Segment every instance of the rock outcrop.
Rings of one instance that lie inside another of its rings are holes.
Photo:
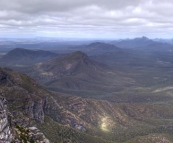
[[[46,94],[47,93],[44,89],[39,86],[37,82],[29,78],[28,76],[19,74],[7,69],[0,68],[0,95],[4,97],[8,100],[9,104],[9,109],[15,119],[18,118],[18,117],[20,113],[27,117],[27,118],[36,120],[42,123],[44,122],[44,108],[46,108],[48,101]],[[22,121],[21,125],[25,124],[27,127],[28,125],[28,121],[26,121],[26,124]],[[21,120],[18,120],[18,124],[19,122]],[[20,111],[18,110],[20,107]],[[20,119],[25,119],[23,118],[22,118]]]
[[[6,99],[2,97],[0,97],[0,143],[10,143],[13,139],[13,137],[11,129],[9,125],[8,118],[8,114],[6,102]]]
[[[15,124],[11,116],[10,112],[8,112],[7,106],[6,104],[7,102],[5,98],[4,97],[0,97],[0,143],[21,143],[25,142],[32,143],[49,143],[49,140],[45,137],[43,133],[40,132],[37,128],[33,126],[34,127],[25,127]]]
[[[39,101],[33,101],[31,100],[27,102],[29,103],[25,104],[24,109],[26,114],[32,119],[34,119],[43,123],[44,121],[44,105],[46,104],[46,100],[42,100],[42,99]]]
[[[14,128],[15,134],[15,136],[13,142],[16,143],[25,143],[23,142],[32,143],[50,143],[48,139],[44,136],[44,134],[40,132],[40,130],[33,126],[34,127],[30,127],[28,128],[17,125],[15,129]]]

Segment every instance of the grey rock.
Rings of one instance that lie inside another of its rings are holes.
[[[10,143],[13,139],[13,137],[11,129],[9,125],[8,118],[8,113],[6,103],[6,99],[2,97],[0,97],[0,143]]]
[[[44,136],[44,134],[39,131],[40,130],[35,127],[29,127],[29,128],[13,124],[14,121],[10,118],[13,118],[9,115],[11,115],[8,111],[6,103],[7,103],[6,99],[0,96],[0,143],[19,143],[24,142],[23,138],[21,138],[21,134],[27,141],[27,142],[42,143],[50,143],[48,139]],[[43,106],[44,104],[42,100],[39,102],[37,102],[32,104],[30,103],[28,107],[27,109],[26,107],[26,112],[30,113],[33,117],[34,118],[38,119],[36,120],[44,121],[44,117]]]

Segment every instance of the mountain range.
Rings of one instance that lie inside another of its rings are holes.
[[[111,43],[119,47],[124,48],[140,48],[145,47],[154,43],[155,43],[153,40],[149,39],[146,37],[140,37],[142,38],[127,39],[125,39],[117,41],[112,41]]]
[[[122,49],[115,46],[115,45],[107,43],[101,42],[95,42],[90,44],[84,45],[74,46],[69,48],[69,50],[74,51],[81,51],[85,53],[90,56],[102,54],[106,52],[117,52],[117,53],[122,51]]]
[[[29,126],[36,127],[52,142],[69,142],[80,143],[78,142],[87,143],[112,143],[119,142],[123,143],[146,142],[149,140],[154,143],[158,141],[161,142],[166,141],[171,143],[173,140],[171,136],[173,131],[172,126],[173,109],[171,104],[164,105],[154,104],[133,104],[135,103],[113,104],[103,100],[97,100],[78,97],[49,91],[40,86],[36,81],[23,74],[11,71],[12,70],[0,68],[0,87],[1,95],[5,97],[9,103],[8,104],[9,111],[10,111],[16,124],[20,126]]]
[[[133,80],[127,77],[122,77],[117,73],[94,61],[90,60],[90,59],[85,53],[81,52],[78,51],[58,58],[37,64],[31,67],[24,68],[20,68],[19,71],[20,71],[27,74],[38,81],[43,85],[48,88],[52,90],[73,94],[81,95],[84,97],[90,95],[100,96],[107,93],[115,91],[123,90],[123,86],[130,86],[134,84]]]
[[[0,59],[0,63],[3,63],[5,68],[0,68],[0,99],[1,111],[3,111],[7,99],[9,112],[0,112],[3,116],[3,120],[0,124],[0,128],[7,124],[8,119],[9,130],[0,129],[5,133],[12,129],[16,131],[20,140],[31,140],[30,134],[34,134],[29,131],[36,130],[43,136],[36,136],[41,142],[41,139],[48,140],[52,143],[62,142],[66,143],[152,143],[163,142],[172,143],[173,139],[172,135],[173,131],[172,125],[173,121],[173,110],[172,106],[173,102],[173,80],[173,59],[172,48],[169,44],[151,40],[145,37],[135,39],[137,47],[133,41],[132,43],[133,47],[118,47],[112,44],[97,42],[80,46],[78,45],[64,49],[60,53],[66,53],[63,55],[46,51],[23,49],[18,48],[11,51],[5,55]],[[123,43],[126,43],[130,39],[126,39]],[[10,115],[10,119],[6,117]],[[33,59],[32,64],[30,59]]]

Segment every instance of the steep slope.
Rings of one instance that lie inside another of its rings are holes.
[[[10,143],[13,139],[12,128],[11,130],[10,125],[8,119],[8,113],[6,103],[6,99],[2,97],[0,97],[0,122],[1,120],[0,125],[0,142]]]
[[[67,116],[69,115],[73,113],[71,113],[59,106],[59,101],[55,100],[54,97],[55,94],[52,93],[39,86],[38,83],[31,79],[25,75],[18,73],[12,71],[8,69],[4,69],[0,68],[0,94],[5,97],[9,103],[8,104],[9,110],[11,113],[14,119],[14,121],[17,125],[25,127],[33,127],[38,126],[46,135],[50,140],[51,141],[60,141],[58,142],[74,140],[72,141],[74,142],[78,142],[82,141],[83,138],[86,138],[87,142],[97,142],[105,143],[105,141],[99,138],[96,138],[91,136],[84,133],[81,133],[75,130],[73,125],[66,121],[71,121],[72,123],[73,118],[77,118],[75,116],[71,117]],[[60,111],[62,111],[63,110],[63,114],[65,117],[62,116],[62,121],[63,125],[60,124],[61,122],[53,121],[52,117],[60,115]],[[49,123],[57,127],[57,128],[53,130],[51,126],[47,126]],[[80,119],[75,123],[79,124]],[[53,134],[56,134],[56,136],[52,138]],[[59,128],[59,131],[55,130]],[[46,131],[50,131],[52,134],[48,132]],[[66,134],[70,134],[67,137]],[[41,127],[46,127],[46,129]],[[63,132],[65,134],[62,134],[62,130]],[[71,135],[74,134],[74,136]],[[58,95],[59,96],[62,94]]]
[[[0,68],[0,93],[1,95],[6,97],[7,101],[10,103],[9,106],[9,110],[14,110],[14,116],[18,118],[18,114],[19,115],[23,116],[23,118],[19,118],[18,122],[20,123],[20,121],[22,125],[29,125],[30,123],[28,119],[30,118],[35,119],[41,122],[44,122],[44,113],[43,111],[46,106],[47,100],[46,91],[42,88],[39,86],[37,82],[31,79],[25,75],[20,74],[7,69]],[[20,108],[19,112],[15,113],[15,109],[16,110]]]
[[[6,66],[25,66],[34,64],[45,61],[51,59],[52,59],[59,56],[59,54],[53,53],[48,51],[38,50],[35,51],[26,49],[19,48],[15,48],[17,49],[14,49],[9,52],[1,58],[1,60],[0,64]]]
[[[61,142],[84,143],[106,143],[117,142],[122,143],[131,139],[138,136],[142,136],[147,139],[151,134],[159,133],[161,137],[163,133],[166,134],[165,139],[171,141],[173,140],[168,137],[172,134],[173,130],[171,127],[172,125],[173,110],[171,100],[167,103],[161,105],[157,104],[149,104],[149,103],[141,105],[139,104],[117,104],[115,105],[103,100],[97,100],[89,99],[73,96],[66,95],[61,93],[51,92],[41,87],[38,83],[27,76],[19,73],[14,72],[8,69],[4,69],[0,68],[0,94],[5,97],[9,103],[8,104],[9,110],[13,116],[15,123],[19,125],[19,130],[21,130],[20,126],[29,127],[37,127],[52,143]],[[157,140],[162,141],[160,136]],[[155,143],[154,141],[150,143]]]
[[[41,83],[50,89],[57,91],[62,91],[66,93],[75,94],[84,96],[93,95],[101,95],[114,91],[118,91],[123,89],[123,86],[130,86],[134,84],[133,80],[127,77],[123,77],[118,74],[118,70],[117,72],[113,72],[107,68],[89,59],[89,57],[85,54],[81,52],[77,52],[52,60],[46,62],[40,63],[30,68],[24,69],[20,71],[23,72],[27,74]]]
[[[38,73],[34,73],[37,74],[34,76],[38,77],[40,75],[39,79],[44,78],[40,76],[43,75],[45,79],[46,77],[55,79],[58,78],[73,75],[75,75],[79,73],[84,72],[88,74],[90,72],[98,71],[103,72],[104,69],[96,63],[95,63],[89,59],[87,55],[81,52],[74,52],[74,53],[58,58],[51,60],[46,62],[40,63],[33,67],[35,70],[39,72],[39,75]]]
[[[34,142],[39,143],[49,143],[49,140],[45,138],[45,137],[36,127],[32,127],[28,128],[20,126],[15,123],[14,124],[13,118],[8,110],[7,104],[6,106],[7,100],[5,98],[0,96],[0,130],[0,142],[3,143],[11,143],[16,142],[14,143],[26,142],[26,141],[30,143]]]
[[[62,108],[66,109],[66,111],[59,112],[55,111],[57,114],[53,117],[54,121],[51,121],[52,127],[57,131],[61,129],[55,125],[57,125],[55,121],[61,122],[64,125],[69,125],[85,133],[86,132],[91,135],[101,137],[108,141],[119,142],[117,143],[122,143],[127,141],[134,142],[130,140],[135,137],[141,136],[146,143],[148,138],[154,134],[157,134],[156,139],[152,140],[151,137],[151,143],[155,143],[158,141],[162,141],[163,137],[171,143],[173,140],[170,138],[172,133],[172,110],[171,105],[166,107],[162,106],[162,107],[150,105],[150,106],[144,104],[142,108],[140,105],[125,104],[113,106],[113,105],[107,102],[103,101],[90,100],[77,97],[65,96],[61,96],[55,99],[59,99],[61,107]],[[74,134],[71,136],[77,136],[77,138],[80,138],[78,134]],[[52,131],[45,131],[44,134],[48,134]],[[82,138],[84,143],[86,138]],[[64,136],[65,132],[61,131]],[[50,119],[46,117],[46,120],[50,120]],[[40,127],[43,129],[45,127]],[[164,111],[162,108],[164,107]]]

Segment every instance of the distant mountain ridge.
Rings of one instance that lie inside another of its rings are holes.
[[[18,65],[22,66],[31,65],[36,63],[45,61],[59,56],[59,54],[50,52],[49,51],[39,50],[32,50],[20,48],[16,48],[12,50],[2,57],[1,60],[0,64],[3,65],[3,64],[9,66],[7,65],[11,66]]]
[[[151,44],[156,43],[154,41],[148,38],[143,36],[144,37],[132,39],[127,39],[118,41],[110,42],[113,44],[119,47],[124,48],[138,48],[147,46]]]
[[[119,48],[112,44],[101,42],[95,42],[87,45],[83,45],[77,46],[70,48],[72,50],[78,50],[83,52],[90,56],[95,55],[104,54],[102,53],[109,52],[120,52],[123,50]]]

